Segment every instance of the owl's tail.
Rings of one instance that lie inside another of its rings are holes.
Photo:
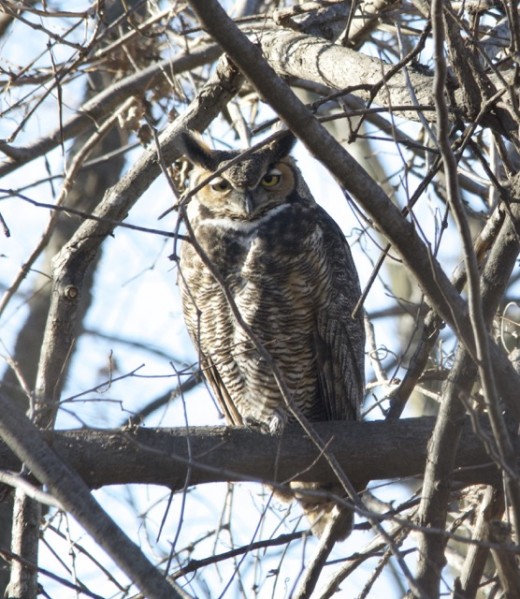
[[[313,533],[316,537],[321,538],[329,533],[334,527],[333,537],[335,542],[344,540],[350,535],[353,524],[354,515],[352,510],[330,499],[313,497],[309,491],[325,491],[331,494],[342,496],[346,493],[341,486],[337,484],[333,485],[325,485],[317,483],[292,482],[290,486],[296,498],[301,505],[310,524]]]
[[[315,483],[292,482],[291,488],[302,507],[310,523],[313,534],[319,538],[316,549],[298,585],[295,596],[310,597],[317,583],[323,567],[336,542],[346,539],[352,530],[354,515],[352,509],[331,500],[312,497],[308,492],[312,490],[326,491],[339,496],[345,495],[342,487],[338,485],[322,485]]]

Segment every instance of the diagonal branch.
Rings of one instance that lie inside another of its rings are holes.
[[[132,580],[152,599],[166,599],[183,597],[164,578],[162,574],[150,563],[141,551],[110,518],[93,497],[82,479],[61,460],[45,442],[40,431],[5,397],[0,396],[0,436],[15,454],[26,464],[41,483],[46,485],[51,493],[76,519]]]
[[[377,105],[390,107],[399,105],[402,109],[401,116],[416,122],[423,118],[434,123],[435,117],[433,113],[422,112],[421,118],[415,108],[417,104],[423,106],[433,106],[432,85],[433,77],[410,67],[406,75],[402,69],[392,75],[385,85],[381,87],[381,83],[395,66],[352,49],[343,47],[319,38],[288,30],[264,31],[259,38],[262,50],[271,67],[282,77],[301,79],[327,85],[334,89],[350,92],[367,101],[372,101]],[[506,106],[501,104],[483,119],[483,124],[495,130],[501,134],[514,132],[517,125]],[[450,81],[450,90],[453,94],[458,113],[471,120],[472,115],[468,113],[463,90],[458,89]],[[496,89],[503,89],[504,85],[500,81],[496,81]],[[412,97],[409,88],[410,84],[414,92]],[[373,87],[379,91],[373,96]]]
[[[475,355],[473,334],[466,303],[453,286],[438,262],[421,239],[413,224],[404,220],[399,210],[366,172],[315,118],[309,110],[295,95],[286,83],[279,78],[263,57],[260,49],[249,41],[235,26],[223,11],[217,16],[216,4],[206,5],[204,16],[204,23],[237,65],[290,128],[296,133],[315,157],[336,177],[339,182],[355,196],[358,202],[370,215],[381,231],[398,251],[439,315],[452,327],[471,354]],[[490,340],[490,356],[498,386],[513,416],[520,421],[520,408],[517,397],[520,380],[503,351],[497,344]]]

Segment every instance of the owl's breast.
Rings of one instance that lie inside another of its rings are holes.
[[[195,238],[218,273],[229,283],[235,278],[243,284],[243,278],[256,277],[260,274],[273,274],[278,270],[278,266],[291,254],[297,251],[305,234],[305,220],[300,213],[303,207],[286,204],[277,206],[261,217],[254,220],[235,220],[228,217],[196,219],[193,226]]]

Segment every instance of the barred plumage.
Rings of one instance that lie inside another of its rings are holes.
[[[233,313],[232,302],[244,322],[267,351],[282,377],[293,403],[310,421],[358,419],[364,388],[364,332],[361,318],[350,316],[360,295],[358,278],[348,245],[339,227],[314,200],[292,158],[288,155],[294,143],[293,135],[286,133],[277,140],[230,166],[196,193],[189,204],[186,215],[195,241],[182,243],[179,278],[187,327],[200,353],[201,365],[228,422],[235,425],[257,425],[272,432],[280,431],[291,416],[269,363],[260,356],[247,332]],[[211,150],[189,134],[185,138],[186,156],[194,166],[190,182],[192,189],[240,154]],[[333,504],[301,499],[317,535],[322,532]],[[301,495],[314,485],[293,483],[293,489]],[[351,516],[346,518],[345,535],[351,527]]]

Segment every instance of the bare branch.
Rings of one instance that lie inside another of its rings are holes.
[[[456,588],[457,592],[461,597],[466,598],[474,597],[477,593],[481,578],[489,553],[489,549],[476,544],[468,548],[464,564],[459,579],[456,583]],[[472,534],[472,538],[477,541],[481,540],[484,541],[490,540],[490,530],[491,522],[500,517],[504,509],[503,498],[503,494],[492,487],[487,487],[483,494],[478,508],[478,512]]]
[[[0,470],[0,482],[11,487],[20,489],[27,497],[36,501],[43,505],[46,505],[54,507],[61,508],[61,505],[50,495],[32,484],[25,478],[19,474],[13,472],[9,472],[4,470]]]
[[[302,431],[289,428],[281,437],[268,435],[243,428],[229,427],[202,427],[198,428],[159,429],[133,428],[126,430],[86,430],[48,433],[59,456],[74,469],[91,488],[114,484],[147,483],[164,485],[181,490],[185,483],[187,472],[191,467],[190,484],[226,481],[286,482],[292,480],[327,482],[335,481],[333,472],[313,444]],[[317,433],[329,442],[328,447],[351,480],[403,479],[421,476],[427,454],[427,444],[436,420],[431,417],[405,419],[389,423],[383,421],[314,423]],[[461,427],[461,442],[455,458],[453,480],[465,484],[498,482],[498,471],[490,459],[478,434],[473,434],[469,421]],[[19,462],[0,444],[0,469],[17,470]],[[481,431],[490,432],[484,421],[480,421]],[[187,438],[194,458],[189,460]]]
[[[342,47],[321,39],[292,31],[264,32],[260,39],[264,55],[276,72],[282,76],[307,80],[327,85],[336,90],[345,90],[345,94],[350,93],[381,106],[409,106],[411,110],[401,109],[400,115],[413,121],[420,120],[419,112],[414,109],[415,104],[434,107],[432,92],[433,77],[411,68],[408,69],[408,77],[414,91],[414,98],[410,95],[407,78],[403,70],[394,73],[390,79],[385,81],[388,73],[392,72],[394,66],[349,48]],[[516,127],[516,122],[510,115],[506,106],[496,108],[497,118],[493,115],[484,117],[484,123],[503,134],[505,128],[511,131]],[[466,106],[462,92],[452,88],[457,104],[457,111],[464,115]],[[434,122],[434,114],[424,111],[420,116],[430,122]],[[496,89],[503,89],[502,85],[498,84]]]
[[[176,58],[161,61],[150,66],[115,83],[95,96],[78,109],[77,114],[52,133],[28,146],[16,148],[6,145],[5,141],[0,142],[0,150],[12,158],[0,164],[0,176],[10,173],[21,166],[50,151],[64,141],[76,136],[95,125],[98,120],[103,120],[121,104],[131,96],[137,94],[141,94],[143,90],[158,84],[169,73],[181,73],[216,59],[221,53],[217,45],[212,44],[201,48],[189,54],[181,53]]]

